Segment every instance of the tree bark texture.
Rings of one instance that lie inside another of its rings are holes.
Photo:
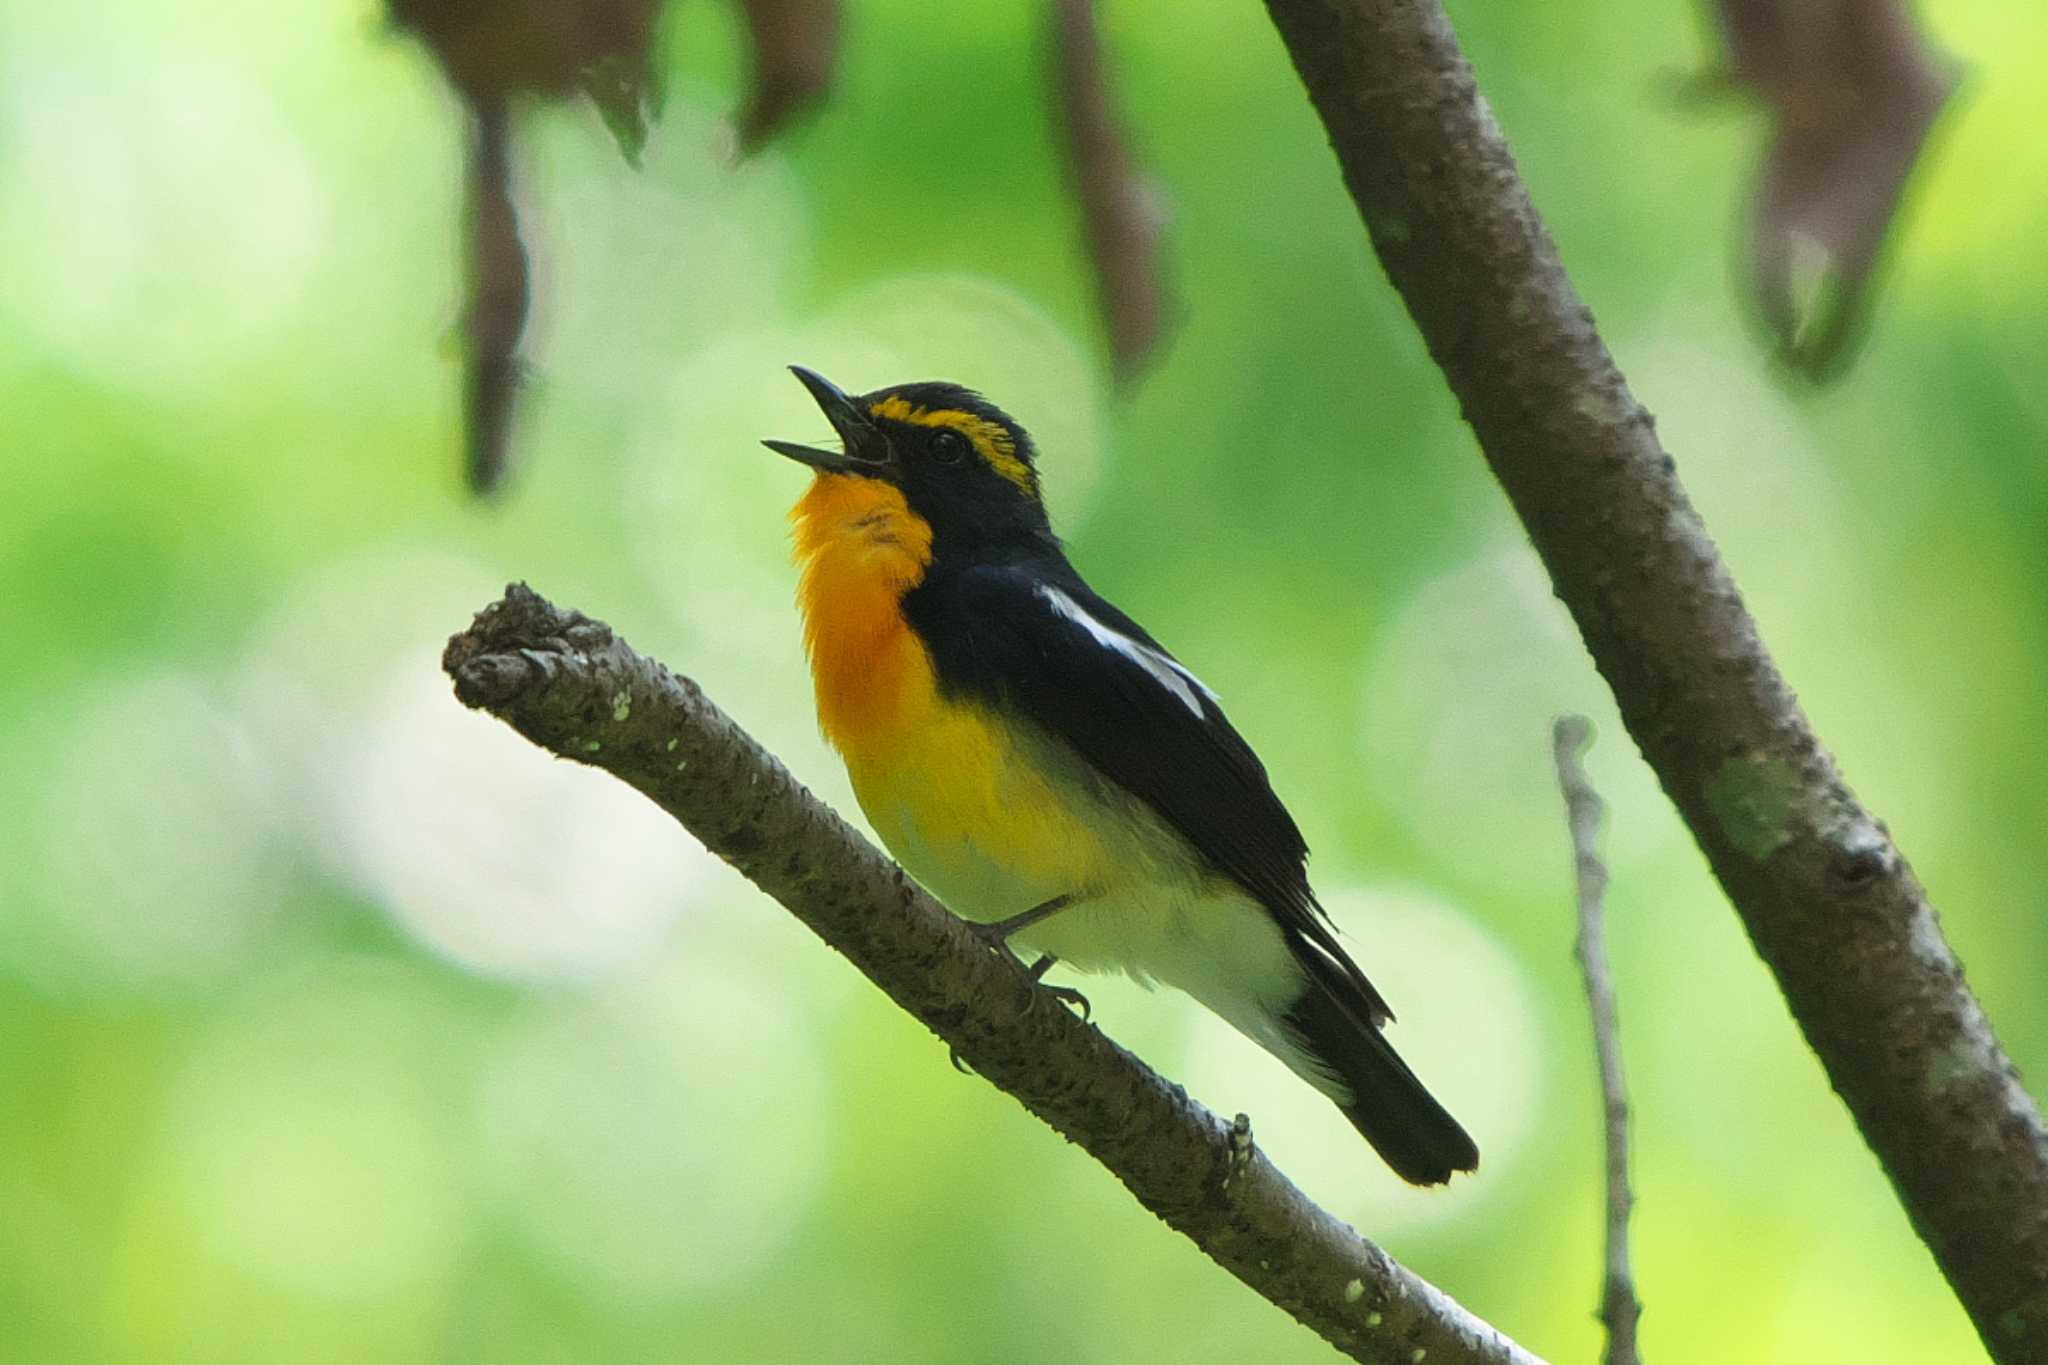
[[[1880,821],[1857,802],[1770,657],[1645,410],[1635,401],[1568,279],[1442,8],[1433,0],[1268,0],[1268,8],[1320,116],[1373,243],[1612,690],[1628,728],[1697,839],[1820,1060],[1996,1361],[2048,1361],[2048,1130],[1965,981],[1926,895]]]
[[[1377,1365],[1542,1365],[1538,1360],[1309,1200],[1255,1147],[1247,1120],[1226,1124],[1069,1011],[1010,960],[992,952],[792,776],[691,683],[632,650],[604,624],[553,606],[521,584],[450,641],[443,660],[459,698],[560,756],[606,770],[649,797],[715,853],[767,891],[985,1077],[1110,1169],[1146,1207],[1238,1278],[1354,1359]]]

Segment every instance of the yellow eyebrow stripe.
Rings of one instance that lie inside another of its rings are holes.
[[[954,409],[929,410],[912,404],[898,395],[891,395],[869,406],[870,415],[923,426],[952,428],[965,435],[983,460],[998,474],[1034,498],[1038,493],[1036,476],[1030,465],[1017,455],[1014,440],[1004,427],[970,412]]]

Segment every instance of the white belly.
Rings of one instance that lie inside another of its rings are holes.
[[[945,797],[892,782],[854,782],[864,810],[894,857],[943,904],[965,919],[986,924],[1014,917],[1063,895],[1075,901],[1016,935],[1011,944],[1026,961],[1050,953],[1064,966],[1086,972],[1124,972],[1145,986],[1158,982],[1185,991],[1317,1086],[1328,1090],[1329,1080],[1288,1038],[1278,1020],[1306,987],[1306,978],[1274,918],[1237,884],[1211,871],[1147,806],[1102,784],[1068,751],[1012,730],[993,765]],[[963,765],[922,764],[916,771],[963,774]]]
[[[1064,894],[1075,902],[1017,934],[1011,943],[1026,960],[1049,952],[1067,967],[1086,972],[1120,971],[1149,986],[1156,981],[1186,991],[1270,1048],[1275,1042],[1263,1020],[1300,994],[1304,977],[1272,916],[1237,885],[1201,867],[1149,812],[1124,812],[1119,820],[1091,818],[1086,823],[1105,847],[1088,859],[1085,880],[1027,868],[1001,856],[1002,838],[932,840],[908,809],[868,812],[898,862],[943,904],[966,920],[989,923],[1016,916]]]

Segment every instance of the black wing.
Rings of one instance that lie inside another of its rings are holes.
[[[1273,914],[1299,952],[1322,956],[1359,990],[1374,1026],[1392,1016],[1385,1003],[1338,943],[1305,878],[1306,844],[1296,824],[1273,790],[1261,762],[1227,719],[1215,696],[1129,617],[1093,592],[1062,557],[1017,564],[984,564],[933,577],[905,597],[904,612],[931,650],[943,688],[1021,713],[1068,744],[1108,780],[1141,798],[1220,872],[1234,879]]]

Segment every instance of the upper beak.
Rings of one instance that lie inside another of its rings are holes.
[[[841,439],[843,451],[833,451],[772,439],[762,441],[769,449],[824,472],[878,474],[893,462],[887,440],[874,423],[842,389],[813,370],[793,364],[790,371],[803,383]]]

